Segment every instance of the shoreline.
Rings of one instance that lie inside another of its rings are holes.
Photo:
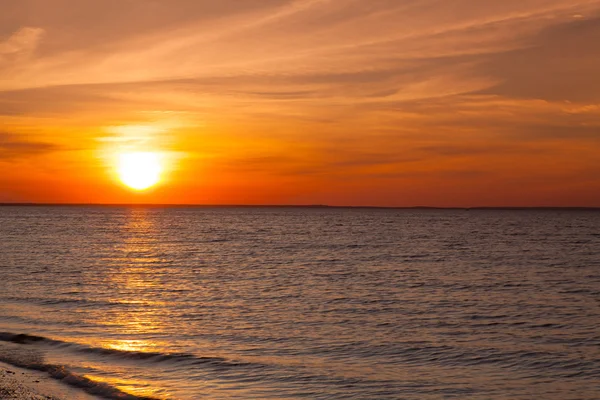
[[[5,400],[100,400],[101,398],[88,394],[83,391],[64,384],[57,380],[52,378],[45,372],[35,371],[14,366],[0,361],[0,399]]]

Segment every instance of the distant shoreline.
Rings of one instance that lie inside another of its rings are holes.
[[[340,206],[334,205],[247,205],[241,204],[237,205],[233,204],[162,204],[109,203],[107,204],[99,203],[0,203],[0,207],[96,207],[119,208],[299,208],[322,209],[370,209],[393,210],[445,210],[484,211],[488,210],[495,211],[532,211],[536,210],[547,211],[600,211],[600,207],[580,207],[574,206],[570,207],[552,206],[521,206],[461,207],[413,206],[402,207],[386,206],[358,206],[344,205]]]

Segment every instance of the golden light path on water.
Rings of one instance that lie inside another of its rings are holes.
[[[157,233],[153,220],[147,216],[147,209],[131,209],[129,215],[121,229],[122,242],[115,246],[116,255],[106,259],[108,268],[113,268],[117,271],[109,275],[120,296],[111,300],[127,307],[119,307],[119,311],[105,313],[101,323],[112,328],[117,338],[94,343],[94,345],[107,349],[131,353],[154,353],[161,343],[150,339],[141,339],[161,330],[164,319],[160,311],[165,304],[158,297],[150,296],[149,293],[156,293],[160,288],[160,276],[152,267],[165,261],[159,255],[161,251],[161,242],[156,239]],[[162,398],[171,398],[156,380],[133,379],[124,367],[119,377],[96,375],[87,375],[91,379],[114,386],[127,393],[135,395]],[[87,364],[86,368],[95,369],[94,365]],[[125,339],[129,336],[137,339]]]

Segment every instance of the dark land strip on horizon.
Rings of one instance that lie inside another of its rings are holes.
[[[311,205],[286,205],[270,204],[258,205],[232,204],[171,204],[133,203],[23,203],[16,203],[0,203],[0,207],[84,207],[131,208],[135,207],[144,208],[299,208],[322,209],[371,209],[394,210],[463,210],[467,211],[472,210],[515,210],[532,211],[536,210],[559,211],[600,211],[600,207],[555,206],[490,206],[456,207],[416,206],[363,206],[341,205],[323,205],[319,204]]]

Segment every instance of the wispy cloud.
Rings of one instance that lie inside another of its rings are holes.
[[[6,161],[12,159],[24,158],[49,153],[57,150],[60,148],[55,144],[51,143],[28,140],[20,135],[0,131],[0,160]]]
[[[600,59],[600,0],[508,0],[490,3],[477,0],[259,0],[237,1],[179,0],[160,2],[133,1],[5,0],[0,18],[0,112],[5,130],[16,134],[2,138],[0,154],[40,154],[64,143],[86,143],[86,149],[111,143],[148,143],[148,136],[160,136],[160,144],[195,157],[205,167],[232,180],[253,176],[311,179],[333,190],[338,182],[353,182],[354,190],[363,193],[371,181],[396,179],[405,186],[411,176],[422,184],[493,177],[506,185],[520,177],[562,185],[565,178],[589,182],[600,170],[594,160],[599,149]],[[141,127],[162,127],[159,135],[132,135],[119,130]],[[31,134],[51,131],[51,135]]]

